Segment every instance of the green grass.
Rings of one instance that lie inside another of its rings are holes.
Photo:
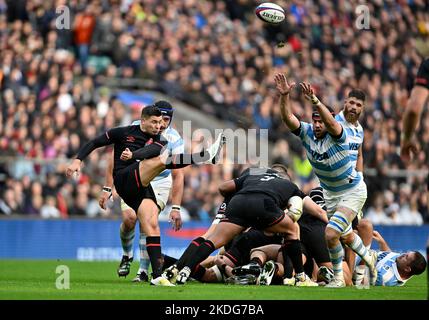
[[[412,279],[403,287],[372,287],[368,290],[361,290],[354,288],[330,289],[321,287],[311,288],[299,288],[279,286],[260,287],[256,286],[241,286],[218,284],[203,284],[192,282],[184,286],[168,287],[153,287],[146,283],[132,283],[131,280],[137,269],[138,263],[133,264],[132,272],[126,279],[117,277],[116,272],[117,262],[87,262],[52,260],[0,260],[0,299],[108,299],[175,300],[296,300],[333,300],[337,299],[356,300],[424,300],[427,296],[426,273]],[[69,267],[70,273],[70,290],[58,290],[55,285],[58,275],[55,268],[59,265],[65,265]]]

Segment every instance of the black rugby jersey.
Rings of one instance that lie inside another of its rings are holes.
[[[138,159],[152,158],[159,155],[162,149],[167,143],[166,139],[162,139],[160,135],[151,135],[142,131],[140,126],[132,125],[131,126],[119,127],[111,129],[101,135],[90,141],[81,148],[76,158],[82,160],[85,158],[95,149],[107,145],[114,144],[114,161],[113,176],[115,176],[118,171],[134,163],[134,159],[126,161],[121,160],[120,157],[123,151],[127,148],[133,152],[133,158]],[[138,149],[138,157],[134,154]]]
[[[269,169],[264,169],[260,173],[250,170],[249,174],[234,179],[236,186],[236,195],[241,194],[253,194],[251,193],[265,194],[273,198],[277,205],[283,210],[287,208],[288,201],[291,197],[296,196],[303,198],[306,196],[296,185],[289,180],[280,176],[275,170]]]

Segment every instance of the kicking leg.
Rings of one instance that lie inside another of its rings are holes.
[[[215,164],[217,161],[220,153],[225,142],[225,136],[221,133],[211,146],[199,153],[187,154],[180,154],[170,155],[167,149],[159,156],[152,158],[140,161],[139,168],[140,179],[143,186],[147,186],[161,172],[166,169],[178,169],[186,167],[193,164]]]

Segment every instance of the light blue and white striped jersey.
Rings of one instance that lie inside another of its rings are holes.
[[[362,127],[358,121],[356,126],[346,121],[343,111],[342,111],[336,115],[335,118],[343,127],[346,132],[347,136],[347,140],[349,144],[349,149],[350,159],[352,162],[355,168],[358,156],[358,150],[363,143],[364,139],[364,131]]]
[[[162,136],[163,137],[168,141],[167,148],[170,150],[171,154],[179,154],[184,153],[184,142],[182,138],[179,133],[175,129],[170,126],[163,131]],[[153,179],[153,181],[157,181],[166,178],[171,174],[171,170],[170,169],[166,169]],[[140,125],[140,120],[134,120],[131,125]]]
[[[376,282],[375,286],[401,286],[405,284],[409,279],[402,279],[398,272],[396,260],[401,254],[399,253],[383,251],[380,251],[378,255],[376,266],[378,273]]]
[[[301,121],[299,136],[306,151],[307,157],[311,164],[316,175],[319,179],[321,187],[325,190],[336,193],[342,193],[354,187],[361,181],[362,177],[356,172],[356,161],[351,161],[350,148],[346,129],[343,127],[342,135],[337,139],[327,133],[322,139],[317,139],[314,133],[312,124]]]

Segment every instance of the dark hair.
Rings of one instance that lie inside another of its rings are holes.
[[[146,119],[152,116],[162,116],[162,114],[161,110],[157,107],[153,105],[149,105],[142,109],[141,116],[141,118]]]
[[[414,251],[415,253],[415,258],[410,264],[411,271],[409,272],[413,275],[418,275],[424,272],[426,268],[427,263],[424,257],[420,252]]]
[[[276,171],[280,173],[282,173],[288,176],[289,179],[291,179],[291,178],[288,173],[288,169],[285,165],[278,163],[271,165],[271,169]]]
[[[348,97],[349,98],[354,97],[358,99],[363,101],[364,102],[366,98],[366,94],[361,90],[357,89],[353,89],[349,92]]]
[[[312,116],[313,120],[315,118],[321,118],[320,114],[317,108],[314,107],[313,109]],[[329,106],[326,106],[326,107],[332,115],[333,116],[335,117],[335,113],[334,109]]]

